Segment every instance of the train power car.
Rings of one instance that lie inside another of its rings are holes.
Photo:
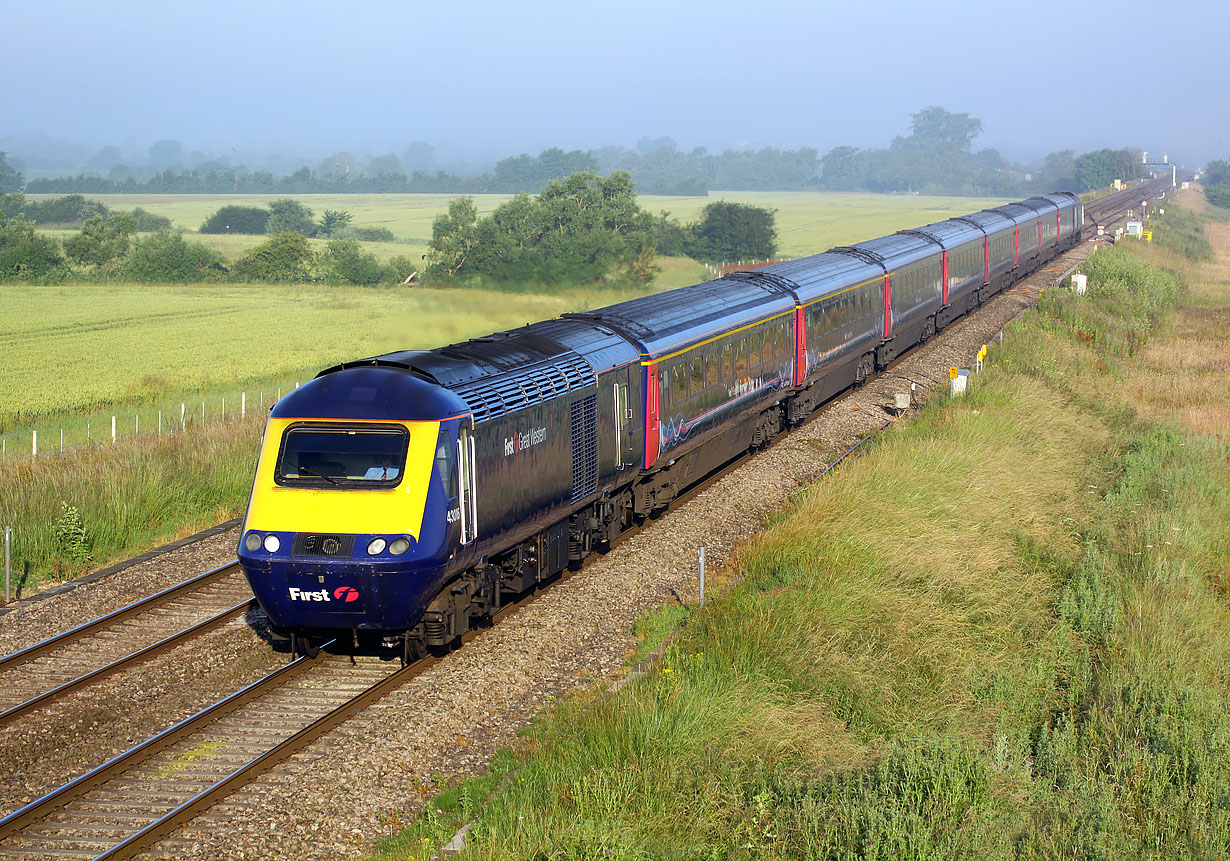
[[[1007,205],[796,260],[432,350],[390,353],[329,368],[276,403],[268,417],[237,555],[274,629],[290,636],[293,650],[310,654],[325,637],[399,644],[407,658],[431,648],[446,649],[503,604],[601,548],[637,520],[653,515],[712,470],[774,436],[1080,240],[1084,211],[1075,195],[1055,194]]]

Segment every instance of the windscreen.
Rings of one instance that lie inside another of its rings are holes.
[[[400,483],[405,466],[409,435],[405,428],[396,425],[348,426],[299,425],[290,427],[284,434],[274,481],[282,486],[310,486],[316,488],[344,487],[350,489],[394,487]]]

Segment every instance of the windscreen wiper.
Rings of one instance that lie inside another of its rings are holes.
[[[332,484],[338,485],[338,482],[332,477],[326,474],[317,472],[307,467],[301,465],[297,468],[300,474],[314,475],[314,476],[322,478]]]

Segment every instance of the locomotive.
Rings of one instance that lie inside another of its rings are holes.
[[[802,258],[427,351],[402,351],[339,364],[282,398],[269,413],[237,554],[256,597],[276,630],[292,637],[292,650],[309,653],[322,638],[346,636],[400,644],[406,660],[431,648],[446,649],[502,605],[600,549],[635,522],[665,509],[679,493],[721,465],[797,424],[828,399],[863,380],[1080,240],[1085,216],[1079,197],[1057,192]]]

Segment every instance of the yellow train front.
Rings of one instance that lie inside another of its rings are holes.
[[[454,393],[403,369],[370,365],[328,371],[284,397],[269,413],[238,555],[255,595],[276,630],[309,643],[312,636],[336,636],[341,632],[399,633],[414,627],[443,585],[460,536],[457,455],[468,410]]]

